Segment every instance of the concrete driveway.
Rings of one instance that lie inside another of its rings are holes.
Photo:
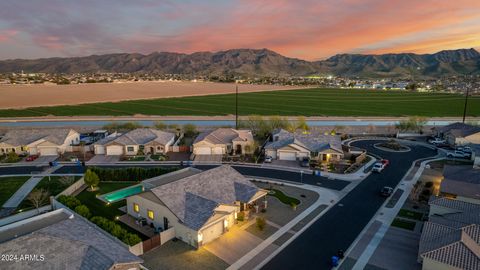
[[[108,155],[96,155],[90,159],[87,163],[87,164],[106,163],[115,163],[119,161],[120,160],[120,156],[112,155],[106,156]]]
[[[222,155],[196,155],[194,159],[194,162],[207,163],[221,163],[222,161]]]
[[[255,220],[251,220],[240,227],[238,226],[234,226],[226,233],[221,236],[215,240],[202,247],[204,248],[213,254],[229,264],[232,264],[238,260],[258,245],[264,240],[250,233],[245,230],[251,225],[255,223]]]

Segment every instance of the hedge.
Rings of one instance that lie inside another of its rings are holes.
[[[162,167],[147,168],[133,167],[120,169],[118,168],[107,168],[93,167],[89,169],[97,174],[101,181],[140,181],[161,175],[177,170],[179,168],[171,167],[166,168]]]
[[[136,234],[130,233],[115,222],[106,218],[98,216],[95,216],[90,219],[90,221],[120,240],[126,244],[132,246],[142,241],[140,237]],[[56,199],[61,203],[72,209],[77,213],[82,216],[88,219],[91,215],[89,208],[81,203],[76,197],[63,195]]]

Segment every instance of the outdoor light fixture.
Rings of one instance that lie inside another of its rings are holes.
[[[202,242],[203,240],[203,235],[200,231],[198,234],[198,242]]]
[[[228,221],[226,218],[224,221],[224,227],[227,228],[228,226]]]

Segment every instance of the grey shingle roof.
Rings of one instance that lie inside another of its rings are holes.
[[[166,144],[176,136],[172,133],[150,128],[141,128],[132,130],[117,137],[112,140],[107,140],[101,144],[107,144],[113,142],[124,145],[144,145],[151,142],[157,142],[164,145]]]
[[[29,254],[41,254],[45,255],[45,260],[41,264],[28,262],[24,262],[11,265],[11,269],[110,269],[114,264],[133,263],[141,263],[142,260],[129,252],[126,246],[118,240],[106,235],[103,231],[75,214],[71,219],[70,215],[65,215],[64,209],[56,213],[49,213],[43,218],[39,222],[33,221],[32,227],[28,222],[22,225],[17,225],[23,229],[16,231],[22,235],[11,235],[0,244],[0,253]],[[53,221],[49,222],[51,218]]]
[[[480,269],[480,258],[470,249],[462,242],[458,241],[460,242],[455,242],[449,245],[447,245],[435,250],[433,250],[422,255],[424,258],[428,258],[457,268],[458,269],[472,270],[476,270]]]
[[[429,202],[430,205],[435,205],[457,210],[460,212],[479,212],[480,210],[480,205],[459,200],[450,199],[443,197],[432,197],[430,201]]]
[[[53,129],[13,129],[8,131],[5,135],[0,141],[15,146],[24,146],[32,143],[39,140],[43,139],[50,142],[55,144],[60,145],[64,143],[66,139],[68,134],[72,129],[62,128],[57,128]]]
[[[194,144],[204,140],[210,143],[215,144],[225,144],[232,143],[232,141],[249,141],[253,142],[253,136],[250,130],[237,130],[230,128],[220,128],[215,130],[211,131],[202,132],[202,133],[198,135],[194,142]]]
[[[274,141],[267,143],[264,149],[271,149],[276,150],[293,143],[301,146],[307,149],[312,152],[320,152],[329,149],[333,149],[339,152],[342,152],[341,140],[340,136],[336,135],[328,135],[322,134],[318,132],[310,132],[306,133],[300,132],[291,133],[282,129],[272,134]]]
[[[200,229],[210,217],[214,214],[214,210],[218,205],[223,204],[233,205],[235,201],[247,202],[260,190],[247,179],[230,166],[224,165],[195,174],[151,189],[150,191],[154,193],[186,226],[196,230]]]
[[[457,137],[463,137],[471,135],[480,132],[480,127],[458,122],[444,126],[444,127],[437,128],[437,131],[441,133],[445,133],[449,132]]]
[[[443,173],[444,178],[441,183],[440,191],[457,195],[471,198],[480,199],[480,169],[474,169],[471,165],[457,166],[453,166],[445,165]]]

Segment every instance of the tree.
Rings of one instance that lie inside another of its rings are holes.
[[[188,124],[183,125],[183,134],[184,132],[185,136],[192,137],[196,135],[197,133],[197,129],[195,125],[190,123],[186,123]]]
[[[88,169],[85,174],[84,177],[85,184],[86,184],[91,187],[90,188],[91,192],[92,190],[93,192],[98,185],[100,180],[97,174],[89,169]]]
[[[154,127],[158,129],[163,130],[167,128],[167,126],[164,122],[160,121],[156,121],[154,124]]]
[[[76,207],[75,207],[74,211],[80,215],[88,219],[91,215],[90,211],[88,207],[84,205],[80,205]]]
[[[425,117],[413,116],[405,120],[398,121],[400,122],[396,124],[396,128],[400,131],[412,131],[422,133],[424,127],[427,123],[427,119]]]
[[[28,196],[27,198],[30,203],[38,210],[48,199],[49,197],[49,193],[47,190],[43,189],[34,189]]]
[[[304,116],[300,116],[297,118],[296,127],[298,129],[300,129],[304,131],[308,131],[309,129],[309,127],[306,121],[306,118]]]
[[[256,224],[257,228],[261,231],[263,231],[266,225],[266,221],[265,218],[261,217],[257,217],[256,220]]]

